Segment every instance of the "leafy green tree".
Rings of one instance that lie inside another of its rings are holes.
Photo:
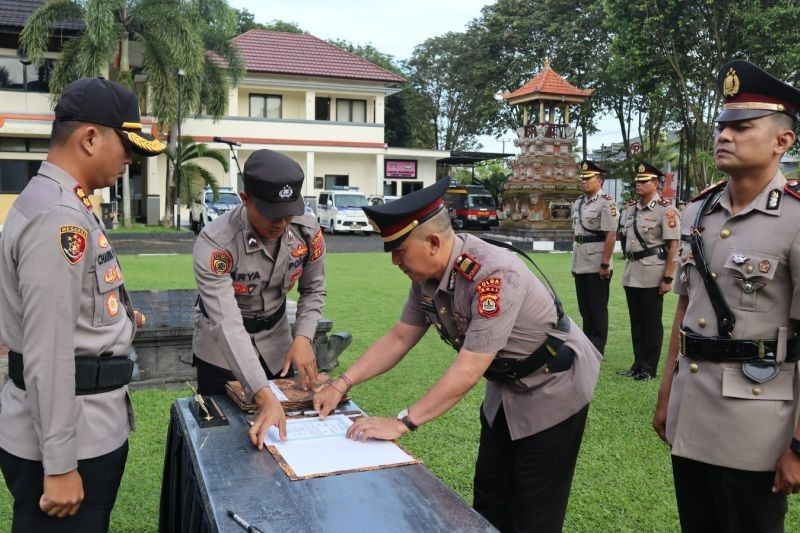
[[[245,9],[235,9],[237,20],[237,33],[240,34],[253,29],[260,29],[280,32],[297,33],[307,33],[295,23],[278,20],[273,20],[268,24],[256,22],[254,14]]]
[[[194,161],[198,159],[205,158],[213,159],[218,162],[226,174],[229,169],[229,163],[226,156],[219,152],[212,150],[204,143],[194,143],[191,138],[185,138],[180,139],[180,158],[175,147],[169,146],[166,152],[168,158],[180,172],[181,182],[181,197],[185,199],[187,208],[191,207],[192,199],[196,197],[202,189],[207,186],[212,189],[214,200],[218,200],[219,184],[214,176],[204,167]]]
[[[476,183],[486,188],[491,194],[498,209],[502,208],[502,194],[505,184],[513,174],[503,163],[491,163],[482,167],[475,179]]]

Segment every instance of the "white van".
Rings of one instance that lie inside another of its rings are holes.
[[[317,220],[321,227],[333,234],[339,232],[351,232],[360,231],[365,234],[374,231],[361,207],[369,205],[367,197],[356,188],[344,188],[320,192],[318,197],[317,208]]]

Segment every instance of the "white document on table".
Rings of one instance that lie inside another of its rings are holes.
[[[287,441],[280,441],[276,427],[269,428],[265,440],[266,445],[275,447],[297,478],[305,478],[356,470],[392,466],[419,462],[415,458],[404,451],[395,442],[370,439],[365,442],[357,441],[345,437],[345,433],[353,421],[343,415],[333,415],[322,421],[318,417],[287,420]]]
[[[270,379],[268,382],[270,389],[276,397],[279,402],[284,402],[288,401],[288,399],[281,389]]]

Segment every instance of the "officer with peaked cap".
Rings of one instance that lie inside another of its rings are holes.
[[[453,364],[422,398],[400,411],[396,418],[371,417],[356,421],[346,433],[350,439],[395,439],[449,411],[484,375],[489,380],[480,414],[482,428],[474,484],[474,508],[501,530],[561,531],[579,446],[602,357],[573,321],[565,316],[556,297],[515,254],[468,234],[454,234],[442,198],[449,184],[444,180],[384,205],[363,208],[384,239],[384,249],[392,254],[392,262],[411,279],[410,294],[398,322],[337,379],[315,392],[314,407],[324,416],[332,411],[349,388],[385,372],[396,365],[433,325],[443,340],[458,352]]]
[[[646,162],[639,162],[635,182],[638,200],[627,207],[620,218],[620,232],[626,261],[622,279],[629,311],[634,360],[629,370],[620,371],[616,374],[647,382],[656,376],[663,340],[662,310],[663,306],[663,295],[671,290],[675,266],[674,262],[680,236],[680,217],[678,211],[672,203],[660,197],[658,190],[664,176],[659,169]]]
[[[134,427],[133,411],[127,388],[134,364],[127,356],[137,325],[141,326],[144,318],[134,311],[124,285],[124,276],[102,222],[96,215],[90,197],[94,190],[114,185],[132,159],[132,151],[147,157],[163,152],[166,146],[143,132],[135,93],[118,84],[101,78],[83,78],[67,86],[56,104],[50,150],[39,170],[13,204],[0,237],[0,332],[9,349],[9,379],[0,393],[0,467],[14,501],[11,531],[106,531],[128,455],[127,437]]]
[[[292,365],[296,369],[302,382],[307,386],[316,385],[317,369],[312,343],[321,314],[325,292],[324,254],[325,246],[321,230],[312,214],[306,214],[302,193],[304,175],[300,166],[286,155],[264,149],[253,152],[244,165],[242,204],[209,223],[198,236],[194,249],[194,269],[199,295],[195,311],[195,327],[193,343],[199,394],[224,394],[226,381],[239,380],[248,396],[260,409],[256,422],[249,430],[251,441],[261,449],[266,431],[272,425],[278,426],[281,436],[285,436],[285,416],[280,404],[268,386],[267,379],[294,375]],[[286,311],[286,297],[296,283],[300,294],[294,327],[290,328]]]
[[[574,235],[572,262],[572,269],[579,308],[583,323],[583,330],[599,351],[603,354],[608,334],[608,305],[610,281],[612,276],[612,255],[616,236],[618,212],[616,204],[611,196],[602,191],[603,175],[606,171],[593,162],[587,160],[582,163],[581,184],[585,194],[574,202],[572,227]]]
[[[687,532],[724,531],[728,532],[783,531],[787,504],[786,495],[800,491],[800,440],[797,360],[800,356],[797,329],[800,318],[800,241],[797,230],[800,224],[800,187],[796,181],[787,181],[779,169],[780,159],[795,142],[796,113],[800,107],[800,92],[747,61],[736,60],[719,70],[718,87],[725,101],[716,121],[714,160],[717,167],[730,178],[704,191],[684,209],[675,291],[679,296],[672,336],[653,423],[660,437],[670,443],[676,494],[682,529]]]

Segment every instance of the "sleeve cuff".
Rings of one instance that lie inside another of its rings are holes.
[[[67,473],[77,468],[77,455],[75,443],[69,443],[58,446],[47,446],[43,451],[43,458],[42,462],[45,475],[58,475]]]
[[[316,332],[318,320],[312,320],[307,319],[295,322],[293,333],[294,336],[302,336],[306,337],[313,342]]]

